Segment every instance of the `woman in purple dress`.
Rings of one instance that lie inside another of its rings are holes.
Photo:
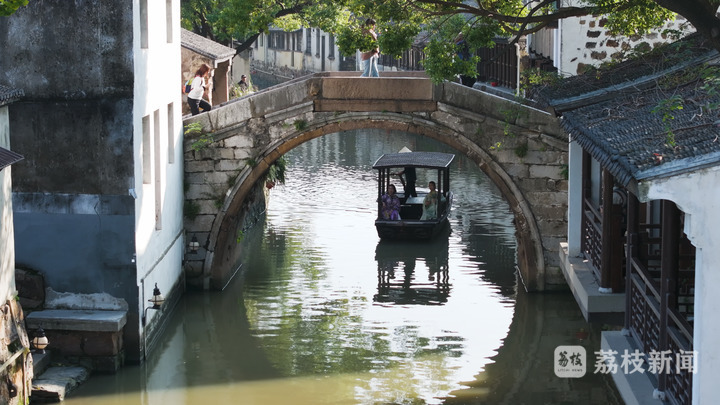
[[[400,206],[400,201],[396,193],[396,189],[393,184],[389,184],[387,188],[386,194],[382,194],[381,200],[382,204],[381,211],[382,218],[386,220],[400,220],[400,214],[399,216]]]

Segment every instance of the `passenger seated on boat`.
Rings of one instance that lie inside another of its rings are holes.
[[[436,190],[436,185],[434,181],[430,181],[428,185],[430,190],[424,199],[423,204],[423,212],[420,220],[432,220],[437,218],[438,193]]]
[[[386,194],[383,194],[381,198],[381,215],[383,219],[388,220],[400,220],[400,213],[399,215],[401,205],[400,200],[397,195],[395,186],[393,184],[389,184],[387,188]]]

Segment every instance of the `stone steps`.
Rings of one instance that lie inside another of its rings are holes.
[[[124,356],[122,334],[123,328],[127,321],[127,312],[110,310],[60,309],[48,309],[50,310],[34,311],[26,316],[26,326],[29,331],[33,331],[42,328],[49,340],[48,349],[52,351],[54,361],[69,364],[81,364],[95,371],[114,373],[124,364]]]
[[[52,403],[64,401],[66,395],[89,378],[90,373],[86,368],[78,366],[51,366],[46,369],[40,375],[36,375],[32,383],[32,393],[30,399],[30,404],[41,403]]]
[[[38,376],[42,374],[50,365],[50,355],[49,351],[44,353],[32,353],[33,363],[33,375]]]
[[[123,329],[127,322],[127,302],[104,293],[89,294],[59,293],[47,288],[41,305],[36,305],[25,317],[25,326],[31,340],[41,327],[48,339],[48,345],[45,353],[33,353],[33,373],[31,403],[48,403],[64,401],[66,395],[86,381],[92,372],[115,373],[124,364]]]

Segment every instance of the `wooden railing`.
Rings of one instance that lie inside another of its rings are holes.
[[[629,308],[630,314],[630,330],[638,345],[645,354],[659,349],[660,321],[660,302],[659,283],[651,278],[643,264],[634,258],[631,263],[632,272],[630,276],[630,300],[631,304]]]
[[[479,56],[481,59],[477,66],[477,80],[508,88],[515,90],[518,86],[518,60],[514,45],[508,45],[504,39],[498,39],[495,46],[490,48],[480,48],[475,51],[475,55]],[[421,63],[426,57],[424,50],[424,45],[413,45],[412,48],[404,52],[400,58],[395,58],[381,53],[378,65],[387,70],[394,68],[398,70],[425,70]]]
[[[477,68],[478,74],[477,80],[512,89],[514,90],[518,88],[518,59],[515,45],[509,45],[506,40],[498,39],[494,47],[490,48],[481,48],[476,51],[476,55],[480,57],[480,61]]]
[[[594,205],[592,201],[588,199],[584,199],[583,204],[582,233],[581,250],[585,259],[588,260],[588,265],[593,271],[598,281],[601,277],[600,271],[601,267],[602,241],[602,216]]]
[[[661,351],[660,344],[661,333],[667,336],[668,347],[661,349],[670,351],[670,370],[659,374],[658,379],[664,387],[668,400],[674,404],[691,404],[692,384],[692,371],[686,368],[678,369],[677,356],[683,351],[692,353],[693,328],[683,314],[672,308],[667,308],[667,330],[661,330],[661,304],[660,285],[659,281],[652,277],[649,271],[636,257],[631,260],[630,289],[630,305],[627,309],[630,313],[630,323],[628,327],[635,341],[645,354]]]
[[[378,65],[383,67],[384,70],[390,70],[394,68],[400,71],[422,71],[424,69],[421,63],[425,58],[425,54],[422,47],[418,46],[413,46],[408,50],[404,51],[401,57],[397,58],[387,55],[381,53],[378,61]]]

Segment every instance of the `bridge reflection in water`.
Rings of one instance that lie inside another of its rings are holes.
[[[265,225],[250,229],[241,243],[248,245],[242,273],[222,292],[190,292],[182,299],[156,350],[142,367],[126,367],[116,376],[97,376],[66,401],[66,405],[152,405],[209,403],[276,404],[530,404],[547,403],[620,404],[608,376],[590,373],[580,379],[560,379],[552,371],[554,348],[559,345],[581,344],[589,354],[600,349],[598,325],[586,324],[570,293],[527,294],[518,285],[514,267],[515,253],[513,217],[500,195],[469,159],[458,158],[452,176],[456,196],[448,235],[425,244],[380,243],[373,224],[376,213],[376,179],[371,166],[377,155],[406,146],[414,150],[443,150],[443,146],[431,140],[396,132],[366,131],[321,137],[290,151],[286,185],[273,188]]]

